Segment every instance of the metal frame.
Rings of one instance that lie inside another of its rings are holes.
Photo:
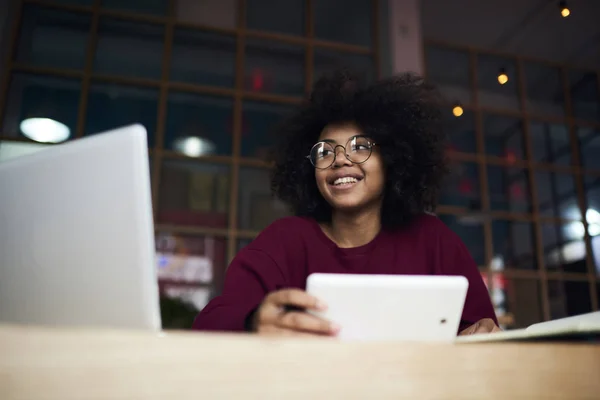
[[[600,284],[600,273],[596,273],[585,215],[581,221],[585,227],[585,237],[587,273],[570,273],[557,270],[548,270],[545,264],[541,225],[546,224],[562,224],[578,220],[540,215],[540,207],[535,176],[537,171],[569,174],[573,179],[580,209],[585,210],[586,202],[585,189],[583,179],[587,176],[600,176],[600,170],[585,168],[580,164],[579,143],[576,127],[586,127],[600,130],[600,121],[590,121],[576,120],[573,116],[570,91],[566,73],[570,69],[591,71],[590,69],[556,63],[489,50],[465,46],[459,46],[436,40],[425,40],[424,46],[431,46],[459,51],[469,55],[469,64],[471,103],[461,105],[464,110],[472,112],[474,117],[477,149],[477,154],[453,152],[449,155],[453,161],[477,163],[480,169],[479,183],[482,211],[488,214],[492,220],[499,219],[532,223],[535,235],[534,254],[537,259],[537,270],[506,269],[501,272],[507,279],[533,279],[540,283],[542,314],[544,321],[552,318],[548,290],[548,281],[582,281],[589,282],[591,310],[599,310],[599,300],[596,286]],[[477,78],[477,57],[480,53],[506,58],[516,63],[518,95],[520,106],[519,110],[493,109],[479,104]],[[534,114],[527,110],[524,65],[527,61],[551,66],[560,70],[565,102],[565,115],[558,117]],[[491,165],[526,169],[529,180],[529,193],[532,212],[525,214],[512,212],[491,211],[488,187],[487,167]],[[502,158],[486,154],[483,127],[483,115],[489,113],[500,116],[514,117],[522,120],[525,160],[508,161]],[[568,129],[571,152],[571,165],[561,165],[535,161],[532,156],[533,150],[530,129],[530,121],[565,125]],[[493,275],[497,272],[492,270],[493,244],[491,222],[488,218],[483,224],[486,264],[480,267],[480,271],[488,277],[488,282],[493,283]],[[438,210],[441,214],[466,214],[470,211],[465,208],[440,206]],[[600,94],[600,70],[593,71],[596,75]]]
[[[281,43],[301,45],[305,50],[305,96],[311,91],[314,73],[314,49],[326,49],[354,54],[371,55],[376,73],[380,74],[380,53],[378,33],[378,0],[373,0],[373,46],[366,47],[322,40],[315,37],[313,10],[314,0],[305,0],[305,36],[297,36],[247,29],[245,25],[246,0],[237,0],[237,19],[235,28],[229,29],[178,21],[175,16],[176,0],[170,0],[167,16],[151,16],[132,12],[103,9],[100,0],[94,0],[92,6],[82,6],[63,4],[49,0],[22,0],[18,3],[10,38],[7,65],[0,82],[0,93],[5,93],[0,99],[0,126],[2,126],[12,72],[20,72],[78,79],[82,83],[75,138],[84,136],[88,96],[91,82],[103,82],[118,83],[158,89],[159,95],[155,146],[148,151],[152,159],[152,194],[155,216],[159,208],[162,164],[167,160],[185,160],[196,163],[226,164],[230,167],[229,184],[228,228],[194,227],[155,223],[156,232],[169,232],[186,235],[209,236],[227,239],[226,263],[230,262],[237,252],[239,240],[254,238],[259,232],[238,229],[238,197],[240,168],[245,167],[269,168],[268,164],[262,160],[242,157],[241,153],[243,100],[265,101],[274,104],[300,104],[304,98],[267,93],[250,92],[244,89],[244,75],[245,43],[247,38],[259,38]],[[223,96],[233,99],[233,125],[232,154],[228,156],[207,156],[193,159],[164,148],[167,101],[170,91],[176,91]],[[72,70],[40,67],[14,62],[14,56],[18,43],[23,5],[33,5],[47,7],[63,11],[86,13],[92,17],[90,27],[83,70]],[[99,22],[102,17],[116,18],[133,22],[144,22],[162,25],[165,30],[161,78],[157,79],[115,76],[93,72],[94,57],[99,35],[98,30]],[[234,36],[236,44],[234,88],[213,87],[170,81],[170,70],[174,31],[179,27]],[[0,139],[9,141],[30,142],[26,139],[6,136],[14,132],[0,132]],[[224,276],[224,271],[214,271],[214,285],[219,286]]]

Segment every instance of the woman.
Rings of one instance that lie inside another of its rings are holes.
[[[407,74],[366,86],[346,71],[339,71],[318,81],[308,102],[292,117],[282,125],[277,133],[281,140],[274,153],[275,166],[272,181],[273,193],[291,206],[295,216],[281,219],[270,225],[250,244],[240,251],[228,268],[222,294],[211,301],[196,318],[193,328],[203,330],[240,331],[245,330],[268,334],[293,335],[334,335],[342,328],[303,311],[327,307],[304,291],[308,274],[316,272],[341,273],[415,274],[463,275],[469,280],[469,287],[459,332],[463,334],[498,331],[495,314],[486,288],[475,264],[462,241],[435,216],[431,214],[436,206],[442,180],[446,171],[444,136],[441,129],[441,113],[436,91],[419,77]]]

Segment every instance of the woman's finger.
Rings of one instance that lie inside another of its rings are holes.
[[[266,301],[273,303],[280,307],[288,305],[311,310],[322,311],[326,309],[326,305],[313,296],[300,289],[286,289],[271,293],[272,294],[268,295]]]
[[[493,320],[489,318],[485,318],[470,326],[458,334],[460,336],[476,334],[498,332],[502,330],[495,324]]]
[[[500,329],[491,318],[486,318],[479,321],[479,325],[477,331],[477,333],[488,333],[501,331]]]
[[[286,312],[277,319],[277,324],[279,327],[296,330],[318,333],[328,335],[337,334],[341,328],[335,324],[313,315],[303,312]]]

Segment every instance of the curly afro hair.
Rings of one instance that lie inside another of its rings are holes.
[[[323,77],[315,83],[311,96],[296,113],[283,122],[276,131],[278,142],[272,153],[274,167],[271,178],[271,188],[274,195],[289,205],[295,215],[315,218],[318,222],[330,222],[332,209],[321,195],[315,181],[314,168],[306,156],[326,125],[353,122],[363,133],[377,143],[385,166],[385,184],[381,214],[383,227],[389,230],[407,225],[417,215],[435,210],[444,176],[447,172],[447,161],[445,156],[446,142],[442,127],[441,103],[438,91],[420,77],[409,73],[382,80],[369,85],[347,70],[339,70]]]

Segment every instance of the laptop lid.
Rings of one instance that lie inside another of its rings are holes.
[[[153,222],[146,135],[146,129],[140,125],[133,125],[64,144],[1,163],[0,172],[0,323],[137,328],[156,330],[161,327],[155,259]]]

